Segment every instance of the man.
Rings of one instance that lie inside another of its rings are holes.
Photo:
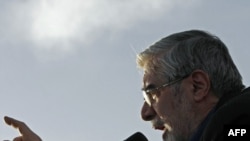
[[[143,85],[143,94],[145,101],[142,108],[141,113],[142,118],[146,121],[151,121],[155,129],[163,130],[163,141],[222,141],[224,126],[232,124],[239,125],[250,125],[250,89],[246,89],[242,82],[241,75],[233,62],[225,45],[219,38],[203,31],[194,30],[173,34],[157,42],[138,55],[137,62],[139,67],[144,70]],[[6,117],[5,120],[8,124],[18,128],[22,134],[16,141],[40,141],[42,140],[23,123],[14,119]]]
[[[145,101],[142,107],[141,114],[142,118],[146,121],[151,121],[155,129],[163,130],[163,141],[219,141],[223,140],[223,130],[225,125],[236,124],[245,124],[250,125],[250,97],[250,90],[246,89],[242,83],[242,79],[240,74],[229,54],[227,48],[219,38],[206,32],[198,30],[192,30],[173,34],[160,40],[138,55],[137,60],[138,66],[143,69],[144,73],[143,82],[143,94]]]

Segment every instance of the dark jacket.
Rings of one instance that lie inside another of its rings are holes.
[[[215,111],[212,116],[209,120],[204,130],[200,139],[200,141],[225,141],[226,139],[225,135],[227,135],[227,133],[225,133],[226,129],[225,127],[233,125],[248,126],[250,127],[250,88],[248,88],[240,92],[233,92],[229,94],[228,94],[222,98],[220,100],[215,108]],[[248,131],[249,133],[247,134],[250,134],[250,130]],[[233,138],[237,140],[239,139]]]

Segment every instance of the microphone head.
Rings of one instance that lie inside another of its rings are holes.
[[[138,132],[135,133],[123,141],[148,141],[148,140],[142,133]]]

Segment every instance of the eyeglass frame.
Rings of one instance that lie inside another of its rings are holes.
[[[178,82],[183,80],[184,79],[190,75],[186,75],[182,77],[174,80],[170,82],[164,84],[158,87],[154,88],[147,89],[143,88],[142,89],[144,99],[146,103],[150,106],[152,105],[153,101],[155,101],[155,98],[153,98],[153,94],[155,97],[156,95],[159,91],[159,90],[163,88],[174,84]]]

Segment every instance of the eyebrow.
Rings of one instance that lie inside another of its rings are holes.
[[[152,84],[147,85],[145,88],[141,88],[142,91],[146,91],[147,90],[156,88],[156,85]]]

